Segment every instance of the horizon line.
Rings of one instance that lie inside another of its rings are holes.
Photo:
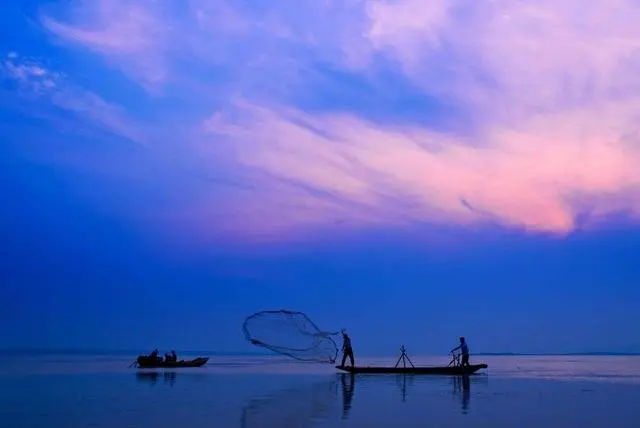
[[[9,348],[0,348],[0,353],[5,354],[23,354],[27,353],[44,354],[56,354],[99,355],[120,354],[118,355],[133,354],[142,355],[139,350],[125,349],[74,348],[21,347],[11,347]],[[503,352],[475,352],[470,355],[485,356],[640,356],[640,351],[633,352],[611,351],[564,352],[518,352],[507,351]],[[231,351],[196,349],[179,351],[183,354],[210,354],[220,356],[283,356],[272,352],[238,351]],[[433,354],[422,354],[426,356]]]

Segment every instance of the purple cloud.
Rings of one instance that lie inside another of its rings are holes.
[[[212,171],[229,182],[244,183],[209,195],[203,191],[188,204],[172,207],[163,218],[183,218],[199,236],[224,231],[236,236],[254,233],[284,239],[306,230],[322,230],[339,224],[354,228],[401,228],[427,223],[475,227],[489,222],[534,232],[565,234],[577,228],[577,216],[588,211],[585,227],[593,227],[622,211],[635,218],[640,214],[638,117],[640,110],[640,11],[633,0],[598,1],[585,8],[583,2],[462,1],[336,1],[268,2],[264,3],[143,1],[101,0],[43,13],[42,23],[56,39],[99,55],[159,100],[154,120],[132,122],[135,105],[116,108],[95,95],[56,95],[54,101],[137,141],[142,138],[134,129],[156,129],[150,146],[159,152],[179,140],[181,157],[199,161],[199,171]],[[317,81],[339,84],[322,73],[323,67],[358,77],[376,94],[392,94],[397,84],[412,85],[416,93],[448,101],[474,121],[473,132],[444,132],[414,120],[391,124],[376,123],[356,110],[334,110],[326,104],[322,113],[306,111],[294,101],[301,92],[318,98]],[[32,82],[45,76],[18,67],[11,57],[7,74]],[[168,99],[182,107],[171,110]]]

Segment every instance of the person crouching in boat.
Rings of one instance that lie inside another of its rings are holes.
[[[354,356],[352,348],[351,340],[347,333],[345,329],[342,330],[343,340],[343,347],[342,345],[343,356],[342,360],[341,367],[345,367],[346,358],[349,357],[352,367],[354,367]]]
[[[148,357],[149,359],[150,360],[154,362],[162,362],[162,357],[159,356],[159,352],[158,349],[154,349]]]
[[[469,366],[469,351],[468,346],[464,337],[460,337],[459,339],[460,341],[460,345],[451,350],[451,353],[459,349],[461,350],[462,359],[461,360],[461,366]]]

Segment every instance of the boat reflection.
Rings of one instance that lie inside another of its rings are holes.
[[[356,391],[370,391],[395,385],[399,391],[399,401],[409,403],[413,408],[431,403],[435,406],[441,406],[441,400],[447,395],[455,397],[463,413],[469,413],[472,387],[487,381],[487,377],[471,376],[425,376],[408,374],[398,375],[362,375],[350,373],[340,373],[330,378],[272,392],[251,398],[242,410],[240,426],[244,428],[308,426],[321,420],[325,421],[333,419],[345,421],[351,417]],[[363,403],[361,411],[368,412],[367,403]],[[452,384],[454,393],[449,392]],[[448,392],[442,395],[443,390]]]
[[[400,393],[400,399],[403,403],[408,401],[409,393],[414,389],[423,387],[427,389],[435,388],[439,389],[447,385],[449,379],[453,387],[453,396],[460,400],[460,406],[463,414],[469,413],[472,384],[477,385],[486,385],[488,381],[487,376],[470,375],[454,376],[440,377],[441,376],[433,377],[411,374],[389,375],[357,375],[344,373],[340,375],[341,379],[343,410],[342,418],[347,419],[352,406],[352,402],[356,387],[356,377],[358,382],[358,388],[372,388],[371,383],[375,383],[386,384],[395,383]],[[413,394],[420,399],[419,396],[422,392],[414,391]]]
[[[323,420],[332,417],[338,417],[338,412],[336,392],[337,383],[335,377],[331,377],[319,382],[310,383],[300,386],[277,391],[266,395],[250,399],[242,410],[240,426],[244,428],[277,427],[295,427],[308,426],[314,421]]]
[[[144,383],[148,383],[152,386],[156,385],[161,375],[158,371],[152,371],[150,372],[137,372],[136,377],[139,381]],[[163,381],[164,379],[164,384],[173,387],[175,383],[176,377],[176,372],[166,371],[162,374]]]
[[[460,396],[462,409],[463,413],[467,413],[469,406],[472,376],[466,375],[460,376],[451,376],[453,387],[453,396]],[[426,379],[424,376],[408,374],[396,375],[396,382],[399,386],[401,394],[401,401],[406,403],[408,392],[414,384],[417,378],[419,379],[418,383],[436,383],[440,380],[437,378],[430,378]],[[477,380],[481,382],[482,380],[473,376],[475,381]]]

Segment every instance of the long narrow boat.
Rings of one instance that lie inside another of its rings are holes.
[[[454,354],[452,359],[448,366],[421,366],[415,367],[409,358],[406,353],[406,349],[403,344],[400,349],[401,353],[394,367],[376,366],[357,367],[339,366],[335,368],[351,373],[374,374],[413,374],[436,375],[463,375],[472,374],[481,369],[488,368],[488,364],[474,364],[463,367],[460,363],[460,354]],[[402,366],[399,365],[402,361]]]
[[[200,367],[208,362],[209,358],[203,357],[199,357],[192,360],[184,360],[172,362],[172,361],[153,360],[149,358],[144,356],[140,356],[136,361],[139,368],[177,368],[196,367]]]
[[[411,366],[403,367],[404,366],[396,367],[372,366],[360,367],[336,366],[337,369],[347,372],[357,374],[413,374],[436,375],[457,375],[472,374],[478,371],[478,370],[488,368],[488,364],[474,364],[466,367],[458,366],[421,366],[415,367]]]

